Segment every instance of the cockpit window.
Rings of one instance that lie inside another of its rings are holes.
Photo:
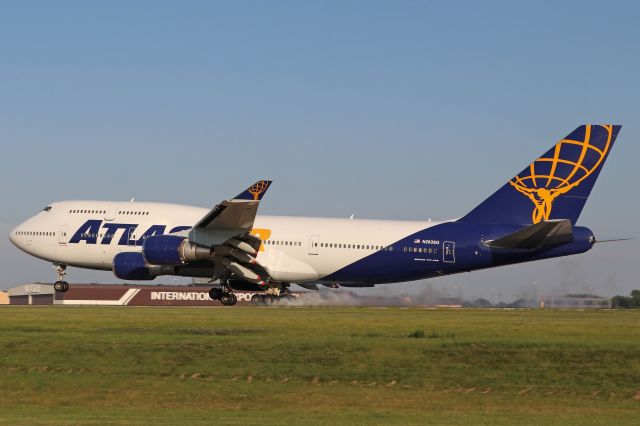
[[[47,212],[49,212],[50,211],[52,207],[50,206],[48,206],[43,209],[41,210]]]

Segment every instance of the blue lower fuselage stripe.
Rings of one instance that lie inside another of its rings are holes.
[[[592,245],[592,232],[585,227],[574,227],[574,241],[549,248],[534,250],[502,250],[489,248],[484,242],[516,231],[522,227],[464,223],[458,222],[449,222],[430,227],[408,236],[392,244],[394,251],[378,251],[343,268],[325,277],[321,281],[326,282],[350,284],[363,283],[377,284],[415,280],[515,263],[581,253],[590,249]]]

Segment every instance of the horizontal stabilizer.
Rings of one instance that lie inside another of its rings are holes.
[[[539,248],[553,246],[569,242],[573,240],[573,229],[570,220],[566,219],[553,220],[543,221],[533,225],[526,227],[508,235],[494,240],[486,241],[485,244],[493,248],[531,250]]]

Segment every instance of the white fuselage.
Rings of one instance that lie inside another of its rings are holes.
[[[142,202],[64,201],[55,203],[16,227],[11,233],[10,239],[19,248],[29,254],[52,263],[99,270],[111,270],[113,258],[119,253],[141,251],[141,242],[146,236],[172,233],[184,236],[192,226],[208,213],[209,209],[173,204]],[[376,252],[402,249],[392,245],[405,237],[438,224],[430,221],[399,221],[273,216],[257,216],[251,233],[264,241],[256,258],[269,272],[274,280],[292,282],[317,281]]]

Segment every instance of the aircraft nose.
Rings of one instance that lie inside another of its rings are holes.
[[[9,235],[9,239],[13,245],[18,246],[18,242],[16,237],[17,235],[17,229],[19,228],[15,227],[17,228],[12,229]]]

